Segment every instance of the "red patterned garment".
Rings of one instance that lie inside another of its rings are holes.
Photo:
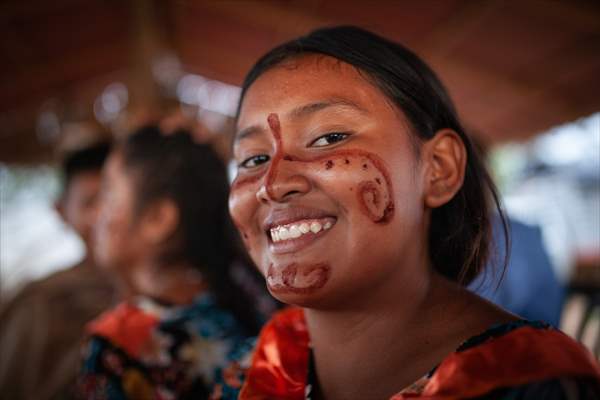
[[[453,353],[448,356],[429,374],[408,387],[400,390],[389,400],[401,400],[414,398],[443,400],[462,398],[476,398],[480,399],[503,398],[531,399],[536,398],[565,398],[565,386],[575,387],[577,398],[596,398],[600,393],[600,365],[585,348],[561,332],[544,323],[521,320],[510,323],[494,326],[485,332],[466,341]],[[309,336],[302,309],[290,308],[275,315],[262,331],[255,349],[239,395],[240,400],[286,399],[301,400],[310,399],[314,373],[312,369]]]

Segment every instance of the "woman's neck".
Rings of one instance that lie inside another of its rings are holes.
[[[137,268],[135,268],[130,279],[130,288],[133,295],[141,295],[156,299],[162,302],[169,304],[181,305],[191,303],[195,297],[208,289],[207,283],[198,270],[192,266],[186,263],[171,263],[167,265],[163,264],[159,265],[147,263]]]
[[[359,311],[322,311],[306,308],[305,313],[313,348],[317,380],[317,397],[331,400],[353,398],[387,399],[426,374],[467,338],[482,331],[501,317],[482,306],[465,290],[434,273],[418,285],[405,285],[400,296],[398,284],[385,296],[385,289],[378,292],[383,294]]]

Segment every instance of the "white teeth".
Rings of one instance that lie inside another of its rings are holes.
[[[286,226],[281,226],[273,228],[270,231],[271,238],[273,242],[277,242],[291,239],[295,239],[305,234],[311,233],[316,234],[322,230],[328,230],[333,226],[333,222],[327,221],[323,224],[314,220],[313,222],[305,222],[298,224],[294,224]]]
[[[282,240],[287,240],[290,236],[288,229],[284,228],[280,228],[279,231],[279,239]]]
[[[310,231],[310,227],[308,223],[302,223],[299,227],[300,232],[303,234],[308,233]]]
[[[294,225],[292,225],[289,229],[290,237],[293,238],[297,238],[301,236],[302,234],[298,226]]]
[[[321,224],[317,222],[313,222],[312,224],[311,222],[310,229],[315,234],[322,230],[322,226]]]

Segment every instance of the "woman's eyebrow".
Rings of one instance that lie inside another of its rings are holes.
[[[350,108],[364,114],[368,113],[368,111],[356,103],[347,99],[337,98],[332,98],[324,100],[311,103],[298,107],[292,110],[288,113],[289,117],[295,119],[305,117],[309,115],[327,108],[334,107]]]
[[[252,125],[248,127],[241,130],[236,133],[234,138],[234,142],[237,142],[243,139],[250,137],[263,131],[265,129],[259,125]]]
[[[350,108],[363,114],[368,114],[367,110],[356,103],[347,99],[337,98],[332,98],[321,101],[314,102],[297,107],[287,113],[290,119],[297,119],[305,117],[309,115],[330,107]],[[241,140],[255,135],[264,131],[266,129],[259,124],[255,125],[252,125],[239,131],[235,135],[234,142],[237,142]]]

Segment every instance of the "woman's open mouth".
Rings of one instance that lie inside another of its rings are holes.
[[[337,219],[331,216],[300,216],[298,212],[292,212],[293,215],[275,215],[267,225],[265,232],[268,238],[270,251],[274,254],[282,254],[300,251],[330,231],[336,223]]]

